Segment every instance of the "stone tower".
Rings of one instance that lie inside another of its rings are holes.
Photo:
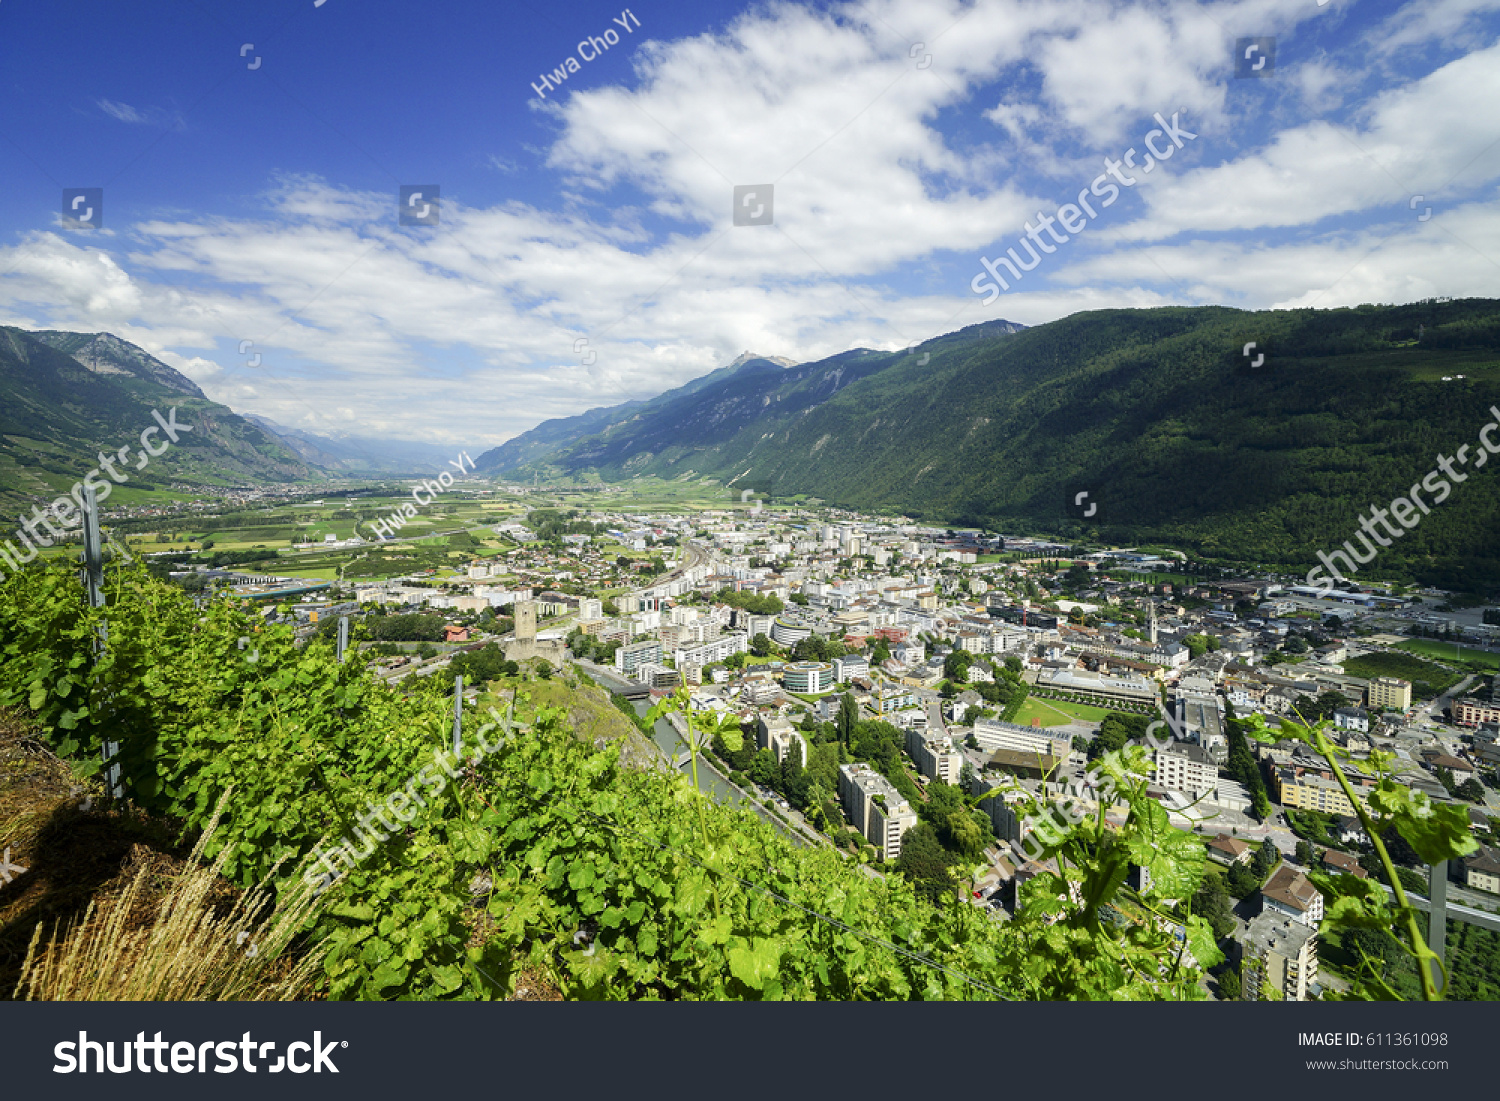
[[[514,630],[515,638],[519,641],[528,641],[535,640],[537,635],[537,604],[533,601],[516,602],[514,609]]]

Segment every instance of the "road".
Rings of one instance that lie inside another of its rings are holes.
[[[1480,677],[1476,674],[1470,674],[1427,705],[1419,705],[1417,711],[1423,707],[1427,708],[1429,718],[1439,720],[1444,719],[1444,710],[1450,706],[1453,699],[1463,694]]]

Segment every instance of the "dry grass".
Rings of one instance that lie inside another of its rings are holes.
[[[161,861],[137,853],[137,869],[118,898],[92,899],[82,917],[43,944],[43,923],[37,924],[14,995],[19,1000],[293,1000],[307,997],[323,956],[317,949],[288,953],[316,907],[315,896],[295,878],[295,893],[275,904],[268,880],[252,891],[235,894],[220,875],[227,850],[210,865],[203,860],[204,850],[219,821],[217,814],[182,867],[161,891]]]

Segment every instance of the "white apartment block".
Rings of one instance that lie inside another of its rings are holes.
[[[873,844],[886,861],[894,860],[900,855],[902,835],[918,822],[917,813],[885,778],[865,764],[844,764],[839,766],[839,796],[846,813],[856,829]]]
[[[749,637],[743,633],[733,632],[720,637],[693,645],[685,646],[680,645],[674,652],[674,661],[680,668],[685,664],[693,664],[701,666],[724,661],[733,654],[747,651],[749,647]]]
[[[808,745],[803,734],[794,727],[788,719],[777,715],[761,717],[757,723],[757,743],[759,748],[771,750],[778,763],[785,759],[789,752],[795,753],[799,764],[806,766],[809,759]]]
[[[1063,760],[1067,759],[1071,751],[1070,739],[1052,737],[1042,728],[1025,727],[993,719],[977,719],[973,727],[973,734],[981,749],[991,753],[997,750],[1007,750],[1031,754],[1037,753]]]
[[[621,646],[615,653],[615,668],[628,677],[634,677],[641,666],[649,664],[661,664],[662,651],[660,641],[652,639]]]
[[[929,734],[924,723],[908,729],[905,740],[907,751],[916,764],[921,775],[951,785],[958,785],[964,760],[962,753],[954,748],[951,739],[945,735]]]
[[[1156,756],[1155,781],[1158,786],[1168,790],[1197,793],[1204,792],[1215,792],[1218,785],[1218,769],[1206,751],[1199,744],[1177,743],[1158,750]]]
[[[864,657],[847,656],[842,658],[833,659],[834,680],[839,683],[846,683],[853,677],[869,677],[869,663]]]

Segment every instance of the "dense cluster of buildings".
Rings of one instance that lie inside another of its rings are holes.
[[[1128,550],[1076,556],[1056,544],[945,531],[827,511],[756,512],[722,510],[689,516],[608,514],[609,542],[641,551],[669,540],[685,551],[664,576],[635,577],[597,547],[605,536],[574,538],[561,553],[511,532],[522,545],[503,559],[477,563],[444,592],[396,581],[369,587],[374,598],[468,609],[526,602],[612,648],[615,673],[657,693],[687,685],[696,706],[734,713],[776,759],[809,760],[802,718],[834,721],[844,694],[854,697],[860,719],[879,718],[901,729],[912,775],[984,795],[1002,773],[1017,787],[978,801],[1000,841],[1018,837],[1017,795],[1081,771],[1099,723],[1087,706],[1160,720],[1173,737],[1155,752],[1150,791],[1179,821],[1251,822],[1252,793],[1229,773],[1229,718],[1261,714],[1273,723],[1319,700],[1332,699],[1333,734],[1356,762],[1378,747],[1395,753],[1411,786],[1441,801],[1454,799],[1439,778],[1476,776],[1500,765],[1500,687],[1487,680],[1452,702],[1452,726],[1434,730],[1409,680],[1349,673],[1347,663],[1400,642],[1401,623],[1428,615],[1412,598],[1373,591],[1328,594],[1267,577],[1161,583],[1176,562]],[[1291,1000],[1318,994],[1317,935],[1323,900],[1303,873],[1284,865],[1261,890],[1261,910],[1240,939],[1248,996],[1269,986]],[[1281,808],[1332,815],[1351,848],[1360,841],[1353,804],[1326,764],[1298,742],[1251,746],[1268,796]],[[837,796],[846,821],[888,861],[900,855],[903,835],[919,820],[916,809],[870,764],[840,765]],[[974,689],[996,678],[1009,658],[1032,693],[1031,719],[1015,722]],[[1457,869],[1466,886],[1500,891],[1500,856],[1486,848]],[[972,656],[967,683],[940,693],[949,660],[959,650]],[[1250,850],[1227,836],[1209,843],[1210,856],[1236,862]],[[1351,857],[1330,850],[1326,870],[1363,874]],[[1347,771],[1357,802],[1374,786],[1356,767]],[[612,597],[567,595],[551,587],[563,582]],[[1487,814],[1475,808],[1475,829],[1488,830]],[[996,860],[999,878],[1022,874]]]

